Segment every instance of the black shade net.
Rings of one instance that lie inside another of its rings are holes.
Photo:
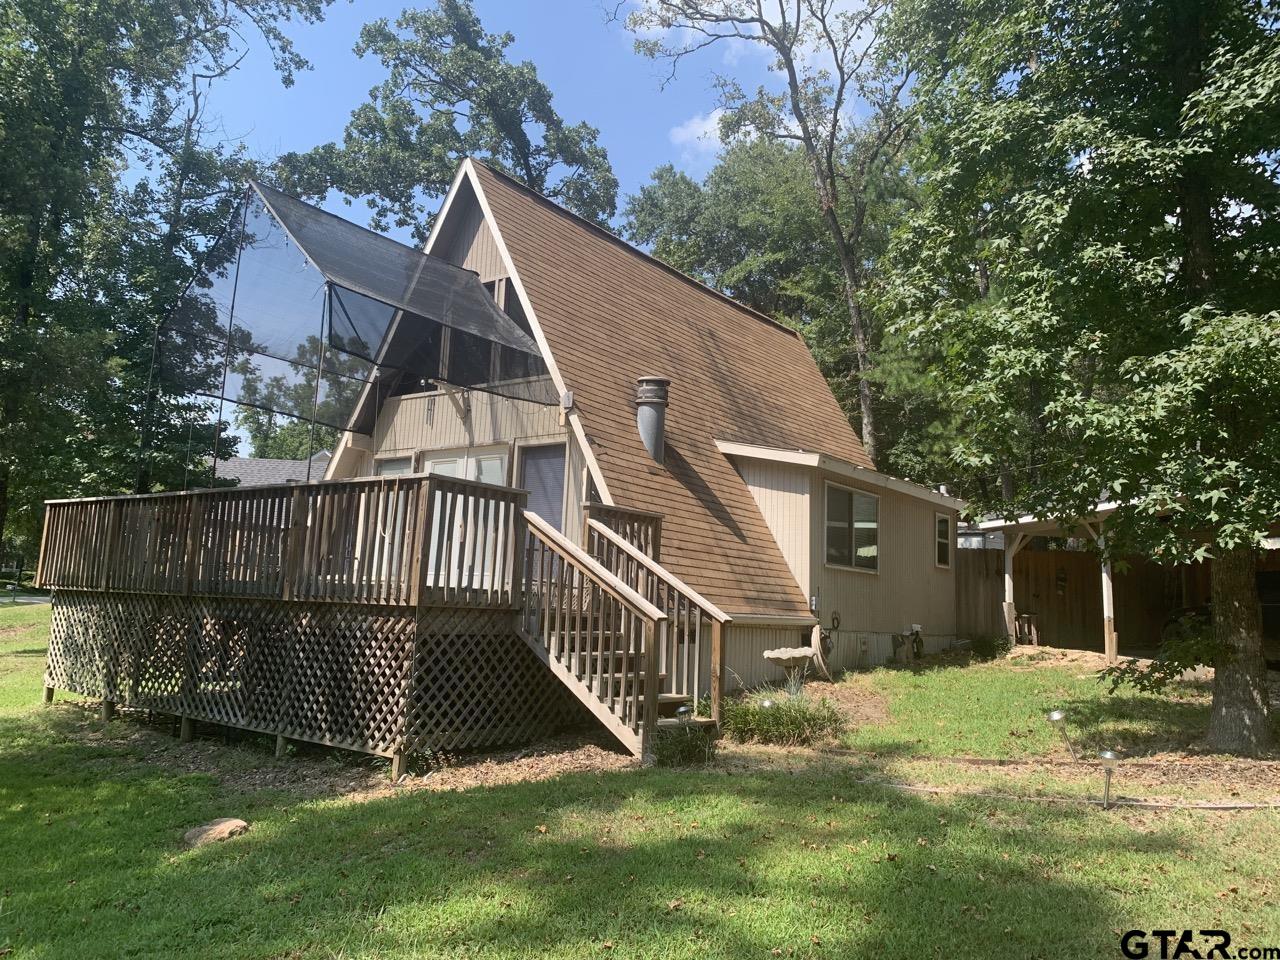
[[[207,253],[204,265],[161,330],[158,346],[161,380],[169,390],[205,396],[342,430],[371,434],[381,399],[453,385],[543,404],[555,404],[558,396],[520,310],[503,313],[475,274],[344,221],[255,182],[231,226]]]

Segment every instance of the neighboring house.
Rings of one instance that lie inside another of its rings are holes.
[[[217,463],[217,473],[220,478],[237,480],[239,486],[271,485],[319,480],[325,476],[331,457],[329,451],[320,451],[307,460],[242,457],[233,457]]]
[[[798,333],[698,283],[477,161],[462,164],[427,244],[427,253],[471,269],[538,345],[564,409],[487,392],[440,385],[460,378],[435,367],[419,371],[433,389],[421,393],[399,388],[380,400],[369,395],[354,419],[374,424],[371,436],[348,432],[335,452],[328,475],[335,478],[436,471],[530,488],[531,506],[576,541],[582,541],[581,505],[588,500],[661,513],[661,564],[734,619],[724,650],[728,684],[754,685],[779,675],[760,656],[768,648],[808,644],[815,624],[831,633],[833,667],[869,666],[892,657],[895,636],[919,630],[929,651],[948,645],[956,635],[953,563],[958,500],[877,472]],[[670,380],[660,457],[650,455],[637,427],[637,381],[648,376]],[[395,363],[414,346],[410,330],[386,344],[386,362]]]

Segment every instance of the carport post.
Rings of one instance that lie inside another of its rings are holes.
[[[1021,532],[1015,534],[1007,528],[1004,533],[1005,538],[1004,559],[1004,601],[1002,605],[1007,635],[1011,641],[1016,642],[1017,632],[1017,617],[1014,596],[1013,564],[1015,555],[1025,544],[1028,538]]]
[[[1115,615],[1112,568],[1109,558],[1106,554],[1106,539],[1099,519],[1097,529],[1090,523],[1083,523],[1084,528],[1094,540],[1102,556],[1100,561],[1104,625],[1104,651],[1108,664],[1116,664],[1118,657],[1118,639],[1115,629]]]
[[[1104,650],[1108,664],[1116,664],[1118,657],[1118,639],[1115,629],[1115,615],[1112,570],[1110,560],[1104,555],[1101,566],[1102,595],[1104,623]],[[1105,550],[1105,537],[1100,535],[1098,539],[1099,550]]]

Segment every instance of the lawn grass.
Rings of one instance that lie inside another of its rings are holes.
[[[951,757],[1018,758],[1067,753],[1057,730],[1044,718],[1054,708],[1067,709],[1069,734],[1082,752],[1092,756],[1100,749],[1119,749],[1132,757],[1186,745],[1201,735],[1208,721],[1210,696],[1206,684],[1177,683],[1164,695],[1143,694],[1129,689],[1111,695],[1095,674],[1074,666],[1039,665],[1028,656],[1015,661],[1002,660],[983,663],[945,661],[917,669],[883,668],[846,680],[888,698],[889,723],[861,727],[844,734],[843,745],[885,757]]]
[[[1111,812],[959,797],[915,797],[855,782],[861,771],[815,760],[757,772],[626,770],[450,793],[402,792],[365,802],[238,788],[207,774],[174,774],[147,746],[164,735],[143,728],[132,738],[101,736],[98,722],[74,704],[38,707],[40,668],[28,664],[33,612],[0,613],[0,676],[9,678],[0,723],[0,955],[16,958],[157,957],[241,958],[576,957],[847,957],[851,956],[1044,957],[1118,956],[1118,929],[1192,926],[1232,930],[1237,945],[1280,944],[1274,863],[1280,846],[1280,822],[1273,813],[1221,814]],[[247,836],[189,852],[178,843],[184,829],[217,816],[241,816],[253,824]]]
[[[0,604],[0,715],[30,709],[41,695],[46,650],[49,634],[50,607],[46,605],[14,605]]]

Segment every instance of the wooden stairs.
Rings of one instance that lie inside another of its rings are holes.
[[[704,634],[712,649],[712,702],[718,704],[719,685],[715,680],[722,626],[729,619],[611,531],[588,542],[609,544],[610,550],[596,549],[597,557],[567,539],[536,514],[525,511],[528,534],[523,571],[525,604],[520,620],[520,634],[557,679],[629,750],[643,759],[651,758],[653,732],[664,727],[687,723],[714,725],[717,718],[696,716]],[[660,581],[667,589],[652,589]],[[627,563],[610,562],[624,556]]]

